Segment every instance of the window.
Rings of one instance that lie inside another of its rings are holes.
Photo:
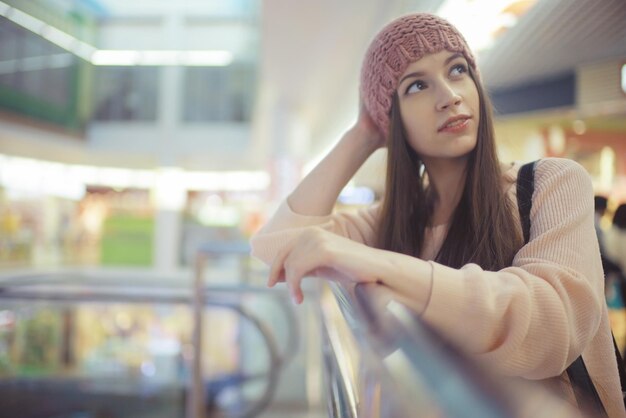
[[[104,66],[95,68],[94,83],[94,119],[101,121],[156,121],[157,113],[159,67],[146,66],[130,67],[115,67]]]
[[[0,18],[0,88],[5,92],[4,96],[6,100],[0,100],[0,105],[25,114],[49,120],[59,120],[70,117],[76,96],[79,59],[38,35],[16,25],[5,18]]]
[[[182,97],[183,103],[183,115],[182,119],[186,122],[242,122],[249,121],[251,117],[252,102],[255,95],[255,76],[254,67],[249,64],[238,63],[225,67],[187,67],[184,72],[184,93]]]

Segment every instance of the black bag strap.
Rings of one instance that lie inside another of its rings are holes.
[[[524,243],[528,243],[530,236],[530,212],[532,205],[532,198],[534,191],[534,171],[536,162],[531,162],[522,166],[519,171],[517,181],[517,191],[516,189],[518,207],[523,234]]]
[[[588,405],[592,407],[596,411],[602,411],[606,417],[606,411],[595,388],[581,355],[567,368],[567,373],[572,384],[576,398],[579,406]],[[526,164],[521,167],[518,174],[517,183],[517,199],[524,240],[525,245],[530,240],[530,212],[532,205],[532,197],[534,190],[534,173],[536,161]],[[625,393],[626,381],[626,376],[623,369],[624,365],[613,336],[617,364],[620,376],[620,382],[623,394]]]
[[[624,401],[625,409],[626,407],[626,370],[623,358],[621,353],[617,345],[617,344],[614,336],[612,332],[612,337],[613,341],[614,349],[618,365],[618,369],[622,394]]]
[[[567,373],[573,388],[577,403],[578,403],[579,407],[586,408],[591,407],[593,412],[601,413],[603,417],[607,416],[606,411],[603,405],[595,387],[591,379],[583,359],[580,355],[567,369]]]

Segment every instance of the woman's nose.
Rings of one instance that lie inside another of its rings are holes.
[[[462,99],[458,92],[448,84],[443,84],[440,88],[437,104],[437,110],[446,110],[451,107],[457,106],[461,103]]]

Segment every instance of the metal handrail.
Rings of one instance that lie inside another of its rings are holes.
[[[497,387],[451,344],[420,320],[403,305],[392,301],[387,306],[387,315],[381,316],[376,313],[374,301],[381,289],[380,285],[369,286],[357,285],[354,288],[355,300],[362,311],[366,313],[371,328],[380,335],[385,344],[385,351],[394,348],[402,352],[410,364],[428,383],[429,390],[446,417],[481,418],[504,418],[515,416],[512,407],[505,397],[499,395]]]
[[[0,280],[0,299],[14,299],[64,301],[154,303],[171,304],[190,303],[192,296],[192,290],[179,284],[165,283],[135,284],[129,285],[129,279],[120,280],[108,279],[103,280],[90,275],[80,274],[59,274],[17,276],[13,278]],[[263,294],[268,296],[282,294],[279,289],[269,289],[263,286],[241,285],[208,285],[202,289],[209,301],[213,298],[221,300],[227,295]],[[288,306],[280,298],[281,305]],[[292,312],[291,309],[285,308],[286,311]]]
[[[190,386],[190,395],[188,399],[187,412],[188,418],[205,418],[206,414],[203,405],[205,404],[204,393],[202,389],[202,356],[197,354],[202,352],[203,338],[202,334],[204,330],[202,310],[207,293],[202,290],[206,288],[204,272],[210,260],[227,255],[239,257],[242,263],[241,277],[248,277],[249,265],[250,246],[247,242],[237,241],[235,242],[207,242],[198,247],[194,268],[192,300],[191,302],[193,319],[191,363],[192,367]],[[292,359],[296,352],[299,339],[295,319],[290,315],[286,315],[290,329],[289,338],[281,359],[280,365]]]
[[[344,277],[327,277],[323,280],[316,279],[333,299],[358,346],[358,355],[363,358],[366,368],[371,368],[376,376],[376,387],[368,392],[378,393],[382,390],[397,396],[394,400],[406,416],[412,416],[417,408],[424,414],[430,405],[422,405],[416,399],[428,399],[438,416],[472,418],[547,417],[579,417],[580,413],[564,401],[527,382],[499,377],[475,363],[425,323],[405,306],[394,300],[384,286],[376,284],[356,284],[347,282]],[[356,399],[341,413],[361,417],[386,417],[373,410],[372,404],[367,411],[360,405],[366,401],[363,396],[359,399],[359,389],[352,383],[332,384],[331,390]],[[327,343],[327,354],[335,355],[336,345],[341,344],[342,338]],[[333,405],[341,404],[341,399],[332,399],[339,394],[331,392],[329,396]],[[327,367],[333,368],[333,359],[325,359]],[[343,378],[343,372],[334,372],[333,378]],[[356,415],[350,411],[357,407]],[[329,404],[329,414],[333,412]],[[334,324],[324,324],[328,327]]]

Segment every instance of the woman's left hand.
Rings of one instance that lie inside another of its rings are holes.
[[[301,303],[303,299],[301,284],[303,278],[321,268],[329,268],[338,272],[342,275],[355,282],[367,282],[372,283],[378,280],[375,274],[375,264],[382,254],[374,254],[380,251],[317,227],[310,227],[278,253],[271,266],[268,282],[268,287],[273,287],[277,282],[284,281],[287,285],[294,303]]]

